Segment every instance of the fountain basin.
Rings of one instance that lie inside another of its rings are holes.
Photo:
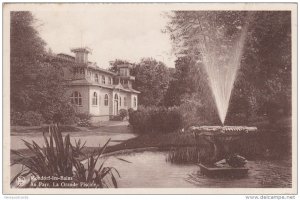
[[[235,168],[231,167],[210,167],[206,166],[203,164],[199,163],[198,166],[200,167],[201,173],[209,177],[215,178],[216,177],[224,177],[239,178],[243,177],[247,175],[249,169],[244,167]]]
[[[247,134],[256,133],[257,129],[256,127],[238,126],[204,126],[196,127],[194,126],[189,129],[194,134],[196,142],[204,139],[210,144],[213,151],[213,153],[209,160],[210,160],[207,164],[200,163],[198,164],[202,173],[207,176],[212,177],[228,176],[233,177],[241,177],[245,176],[248,172],[248,168],[244,167],[234,167],[230,166],[226,167],[221,167],[214,165],[215,162],[225,158],[234,153],[240,154],[233,147],[235,142],[240,139]]]
[[[244,136],[250,134],[257,133],[257,128],[255,127],[239,126],[203,126],[195,127],[197,126],[192,126],[191,128],[190,126],[190,131],[194,134],[196,142],[198,141],[205,140],[212,145],[211,146],[211,147],[213,151],[213,155],[210,158],[210,164],[211,164],[222,159],[230,154],[235,153],[239,154],[240,153],[235,151],[237,149],[233,150],[234,142],[238,141],[240,139]]]
[[[189,129],[193,132],[196,133],[210,132],[211,133],[225,133],[229,134],[236,133],[236,134],[243,133],[255,132],[257,131],[257,127],[238,126],[204,126],[196,127],[198,126],[193,126]]]

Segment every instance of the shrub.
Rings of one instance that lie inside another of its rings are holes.
[[[128,115],[135,111],[133,108],[129,108],[128,111]]]
[[[83,127],[89,127],[91,126],[91,122],[90,121],[92,116],[90,114],[86,113],[80,113],[75,116],[77,117],[79,121],[77,123],[78,126]]]
[[[120,116],[123,121],[125,117],[126,118],[128,115],[128,111],[125,109],[120,109],[119,113],[119,117]]]
[[[75,124],[76,122],[76,113],[74,107],[71,103],[67,103],[61,102],[63,103],[49,105],[45,108],[41,109],[41,111],[40,112],[45,120],[46,123],[50,124],[54,123],[67,124]]]
[[[23,113],[20,118],[20,115],[19,114],[20,120],[19,118],[18,125],[29,126],[37,126],[41,125],[44,121],[43,117],[41,116],[43,115],[37,112],[31,111],[30,111]]]
[[[117,116],[110,116],[110,120],[113,121],[121,121],[124,119],[119,115],[115,115]]]
[[[131,112],[129,115],[129,122],[132,126],[134,130],[135,131],[141,134],[148,130],[148,129],[150,118],[149,114],[142,106],[139,110]]]
[[[99,159],[103,154],[110,140],[107,141],[106,144],[87,156],[82,151],[84,144],[82,146],[80,140],[76,141],[74,146],[71,142],[69,134],[64,138],[57,126],[49,126],[49,140],[43,133],[45,143],[43,148],[34,142],[31,143],[24,141],[25,145],[32,155],[28,156],[24,155],[18,151],[11,151],[21,157],[11,165],[19,164],[23,166],[21,170],[11,181],[11,185],[13,186],[19,176],[30,177],[29,182],[22,187],[39,187],[39,177],[62,177],[60,176],[71,177],[70,184],[77,183],[78,187],[82,187],[80,183],[85,183],[89,184],[89,187],[97,188],[112,187],[110,186],[117,187],[116,175],[120,176],[116,168],[104,166],[105,159],[101,160]],[[43,183],[47,182],[50,187],[54,187],[53,183],[59,183],[59,180],[50,180],[48,181],[43,181]],[[82,156],[87,159],[87,167],[80,161],[79,156]],[[100,162],[98,168],[95,167],[98,162]]]
[[[20,112],[11,112],[11,125],[20,125],[20,124],[22,120],[22,113]]]
[[[129,115],[129,122],[133,127],[134,130],[139,133],[150,133],[155,134],[162,133],[166,133],[170,132],[175,131],[182,127],[182,118],[177,108],[154,107],[140,107],[137,111],[131,112]]]

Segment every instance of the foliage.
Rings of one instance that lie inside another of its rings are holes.
[[[16,112],[12,111],[11,114],[11,125],[17,125],[22,123],[22,113],[20,112]]]
[[[121,120],[125,120],[123,119],[126,118],[128,115],[128,111],[125,109],[120,109],[119,111],[119,115],[121,118]]]
[[[116,115],[114,116],[110,116],[110,120],[113,121],[122,121],[123,119],[120,115]]]
[[[83,127],[90,127],[91,125],[91,121],[90,121],[92,116],[88,113],[79,113],[75,116],[80,120],[78,120],[77,125]]]
[[[210,124],[211,125],[218,125],[220,121],[219,121],[216,108],[212,102],[207,103],[202,103],[207,101],[203,100],[203,96],[201,96],[197,93],[192,93],[194,94],[184,96],[182,101],[183,101],[179,108],[183,121],[183,125],[185,128],[189,128],[191,126],[198,126]]]
[[[283,116],[287,116],[291,114],[291,23],[290,12],[279,12],[273,11],[255,12],[233,11],[174,11],[170,16],[170,22],[167,28],[173,41],[174,50],[179,60],[185,57],[189,58],[194,62],[197,67],[201,68],[206,52],[215,49],[214,53],[218,58],[222,57],[223,50],[228,51],[237,39],[244,27],[248,25],[248,30],[242,56],[240,69],[237,76],[231,96],[227,118],[225,123],[235,123],[239,115],[243,114],[246,118],[243,123],[247,122],[248,118],[259,115],[264,114],[270,117],[270,121],[274,122]],[[178,104],[182,97],[175,95],[174,102],[168,103],[168,105]],[[275,103],[278,106],[269,110],[267,104],[271,105]],[[185,67],[190,67],[189,61],[186,61]],[[172,82],[174,88],[178,85]],[[174,90],[169,93],[176,93]],[[194,76],[200,76],[195,73]],[[185,82],[179,79],[183,83]]]
[[[128,111],[128,115],[132,113],[133,111],[134,113],[134,109],[133,108],[129,108]]]
[[[214,124],[218,122],[217,112],[213,96],[209,87],[207,76],[204,70],[204,66],[199,63],[195,63],[195,61],[190,57],[186,56],[186,57],[177,58],[175,66],[175,72],[170,83],[169,87],[165,96],[165,102],[164,100],[166,106],[172,106],[176,105],[180,107],[180,111],[184,121],[184,126],[187,127],[193,125],[200,125],[204,123]]]
[[[117,66],[123,64],[131,64],[129,61],[120,59],[115,59],[114,61],[110,61],[110,66],[109,71],[116,73],[118,72],[118,70]]]
[[[63,77],[62,63],[57,62],[53,59],[51,54],[48,54],[45,50],[45,42],[40,37],[37,30],[37,22],[31,13],[26,11],[22,12],[11,12],[11,21],[10,38],[11,52],[10,56],[11,78],[11,108],[12,112],[16,112],[25,113],[29,111],[40,113],[48,124],[52,121],[54,115],[61,114],[63,123],[72,121],[75,116],[75,112],[73,108],[69,103],[69,99],[65,95],[67,90]]]
[[[145,58],[140,61],[140,63],[136,64],[132,72],[135,77],[135,81],[133,84],[134,88],[141,92],[139,96],[139,105],[150,106],[157,106],[163,104],[163,98],[165,94],[168,87],[170,77],[168,69],[163,62],[159,62],[152,58]]]
[[[140,107],[138,110],[133,112],[129,114],[129,122],[133,127],[134,130],[141,134],[145,133],[152,134],[166,133],[178,130],[182,127],[182,118],[179,112],[178,108],[152,107]]]
[[[200,149],[194,146],[190,146],[192,147],[185,147],[173,148],[168,152],[167,156],[166,161],[173,163],[180,163],[178,164],[187,163],[198,163],[204,160],[205,157],[207,157],[207,151],[204,150],[206,149]]]
[[[15,125],[15,124],[25,126],[37,126],[41,125],[44,121],[44,119],[41,114],[33,111],[29,111],[24,113],[17,112],[13,112],[11,120],[12,120],[12,124]]]
[[[96,168],[96,164],[100,162],[100,158],[103,154],[110,140],[108,140],[104,146],[91,154],[92,155],[87,156],[82,153],[85,144],[82,145],[80,140],[75,141],[75,147],[70,141],[70,136],[66,135],[64,139],[57,126],[49,126],[49,140],[44,132],[43,134],[45,143],[45,147],[41,147],[33,141],[31,145],[29,142],[24,141],[26,146],[33,156],[29,157],[26,156],[17,151],[12,152],[22,157],[11,165],[20,164],[27,168],[23,169],[12,179],[11,184],[13,184],[18,176],[32,176],[36,178],[35,182],[30,182],[24,187],[38,187],[40,180],[38,178],[43,176],[45,177],[49,176],[58,177],[64,176],[65,177],[72,177],[71,183],[77,183],[77,187],[81,187],[80,182],[89,184],[89,187],[97,188],[110,187],[117,187],[116,175],[120,176],[117,170],[112,167],[104,167],[105,160],[100,163],[99,168]],[[80,162],[79,156],[84,156],[87,160],[87,166]],[[54,186],[55,181],[48,181],[50,187]]]

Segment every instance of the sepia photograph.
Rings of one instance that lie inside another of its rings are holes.
[[[291,195],[297,193],[297,13],[297,3],[155,3],[151,4],[143,3],[41,3],[3,3],[3,10],[3,166],[3,194],[10,194],[215,194],[280,194]]]

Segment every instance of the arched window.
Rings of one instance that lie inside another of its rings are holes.
[[[70,97],[71,101],[71,103],[79,106],[82,106],[82,97],[80,93],[76,91],[72,93]]]
[[[115,93],[114,100],[118,101],[118,95],[116,94]]]
[[[126,100],[127,100],[125,96],[124,99],[124,101],[123,102],[125,107],[127,103]]]
[[[106,76],[102,75],[102,84],[105,84],[105,77]]]
[[[121,107],[121,95],[119,98],[119,104]]]
[[[95,74],[94,76],[94,80],[95,82],[99,82],[98,75],[99,74]]]
[[[105,94],[104,103],[105,106],[108,106],[108,94]]]
[[[98,96],[96,92],[94,92],[93,95],[92,101],[92,105],[97,105],[98,103]]]
[[[137,107],[137,100],[135,96],[134,99],[134,107]]]
[[[110,76],[109,79],[108,78],[109,81],[110,86],[112,83],[112,78]]]

